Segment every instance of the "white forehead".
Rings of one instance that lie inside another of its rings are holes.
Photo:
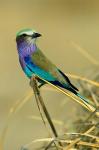
[[[28,29],[26,30],[22,30],[17,33],[17,37],[18,36],[25,34],[28,35],[32,35],[37,31],[34,30]]]
[[[36,32],[34,31],[30,30],[32,31],[24,31],[20,33],[20,35],[24,34],[31,35]]]

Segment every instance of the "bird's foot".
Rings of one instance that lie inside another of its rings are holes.
[[[33,89],[34,83],[35,80],[36,82],[36,78],[37,79],[35,75],[33,75],[30,79],[30,85]]]

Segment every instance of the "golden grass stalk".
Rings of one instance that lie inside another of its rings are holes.
[[[63,135],[77,135],[80,136],[78,135],[83,136],[89,137],[96,140],[98,143],[99,141],[99,137],[86,133],[66,133]],[[93,129],[93,127],[92,127],[90,131],[94,130]],[[88,132],[89,132],[89,131],[88,130]]]
[[[87,60],[91,62],[91,63],[95,65],[99,65],[99,61],[98,61],[91,55],[86,51],[88,50],[86,50],[73,41],[71,41],[71,43],[76,49],[78,51],[86,58],[87,58]]]
[[[95,81],[85,78],[87,77],[78,76],[80,75],[70,74],[65,74],[68,76],[74,79],[75,79],[79,80],[84,81],[92,85],[99,87],[99,83]]]
[[[41,117],[33,115],[28,117],[27,118],[38,121],[42,121]],[[53,123],[57,125],[62,126],[64,123],[62,121],[54,119],[52,119]],[[44,117],[45,123],[46,121]]]
[[[0,150],[4,150],[4,145],[7,132],[8,128],[8,126],[6,125],[3,130],[2,133],[1,137],[0,138]]]
[[[31,147],[34,143],[43,142],[48,142],[55,141],[59,141],[63,143],[70,144],[72,143],[73,145],[74,141],[75,140],[70,140],[60,139],[56,138],[58,139],[52,138],[41,138],[43,139],[39,139],[33,140],[29,143],[23,146],[26,148],[27,148]],[[77,138],[75,142],[78,142],[75,144],[80,145],[96,148],[99,148],[99,143],[93,143],[81,141],[78,141]],[[67,146],[66,148],[63,149],[66,150],[67,150]],[[68,147],[69,149],[70,150],[71,148],[72,147]]]

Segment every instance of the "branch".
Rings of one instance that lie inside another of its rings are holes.
[[[43,98],[42,99],[37,83],[36,78],[37,77],[33,76],[30,81],[30,84],[33,89],[35,97],[39,110],[40,111],[39,105],[38,102],[39,102],[45,115],[48,122],[50,126],[54,136],[56,139],[58,136],[58,134],[52,121],[49,113],[44,103]],[[43,120],[44,124],[45,124],[42,114],[40,113],[41,116]],[[62,146],[61,142],[58,142],[58,143],[62,148]]]

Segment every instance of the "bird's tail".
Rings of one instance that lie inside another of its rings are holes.
[[[94,106],[94,105],[91,100],[88,99],[83,96],[79,93],[75,94],[86,103],[92,106]]]
[[[93,102],[90,100],[86,98],[79,93],[77,92],[79,91],[77,91],[71,87],[70,87],[67,89],[73,93],[83,101],[81,102],[85,102],[84,103],[89,105],[94,106]]]

